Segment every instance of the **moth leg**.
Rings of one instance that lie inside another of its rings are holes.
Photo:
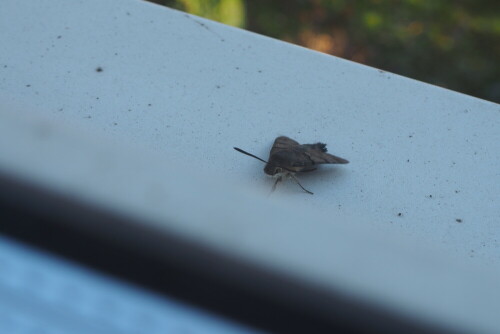
[[[282,176],[279,176],[276,180],[272,188],[270,193],[273,193],[274,192],[276,188],[278,183],[282,180]]]
[[[289,174],[292,179],[306,192],[309,194],[313,195],[313,192],[310,191],[306,189],[302,186],[297,178],[294,174]]]

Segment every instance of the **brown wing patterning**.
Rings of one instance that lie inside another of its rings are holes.
[[[294,140],[284,136],[280,136],[275,140],[270,153],[270,158],[274,155],[278,156],[282,154],[275,154],[281,151],[287,151],[287,153],[290,158],[290,166],[296,167],[303,166],[311,166],[317,164],[345,164],[349,162],[345,159],[341,158],[328,153],[327,152],[326,144],[322,143],[308,144],[300,144]]]
[[[281,136],[276,138],[274,142],[270,152],[270,156],[271,156],[275,153],[282,150],[287,150],[295,146],[299,146],[300,144],[294,140],[289,138],[285,136]]]
[[[338,157],[328,153],[326,153],[326,147],[323,147],[325,151],[314,149],[310,149],[304,152],[315,164],[345,164],[349,162],[348,160]]]
[[[327,153],[326,144],[322,143],[308,144],[301,145],[296,141],[285,136],[281,136],[276,138],[271,149],[268,162],[254,155],[235,147],[233,149],[266,163],[264,170],[266,174],[277,177],[272,190],[273,191],[284,176],[291,178],[305,191],[310,194],[314,194],[303,187],[295,175],[295,173],[302,172],[309,172],[315,170],[317,164],[345,164],[349,162],[342,158]]]

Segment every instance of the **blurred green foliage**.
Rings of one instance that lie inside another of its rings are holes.
[[[269,36],[426,82],[492,101],[500,102],[500,2],[496,0],[458,0],[454,1],[434,0],[279,0],[151,0],[161,4]]]
[[[165,3],[168,2],[173,7],[182,10],[186,12],[230,25],[240,27],[245,27],[245,9],[243,0],[179,0],[175,1],[162,1]],[[158,3],[163,2],[161,1],[154,1]]]

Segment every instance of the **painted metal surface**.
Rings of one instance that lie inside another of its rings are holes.
[[[0,6],[0,104],[2,121],[0,167],[83,198],[161,221],[171,217],[180,224],[167,227],[207,243],[321,283],[344,286],[346,290],[374,297],[415,313],[487,329],[500,329],[498,322],[487,313],[492,304],[483,298],[495,286],[494,279],[485,284],[478,276],[494,277],[499,268],[500,207],[497,202],[500,191],[500,106],[454,92],[144,2],[134,1],[6,1]],[[233,151],[234,145],[266,158],[274,138],[282,134],[301,142],[325,141],[332,152],[351,161],[349,165],[323,168],[300,178],[304,187],[314,189],[313,197],[304,193],[293,184],[281,185],[270,198],[266,196],[274,182],[263,174],[263,164]],[[391,235],[388,248],[366,244],[373,230]],[[486,265],[493,269],[491,274],[466,276],[459,271]],[[419,244],[425,249],[422,261],[417,252],[406,244]],[[476,303],[467,304],[471,285]],[[438,304],[432,296],[442,293]]]

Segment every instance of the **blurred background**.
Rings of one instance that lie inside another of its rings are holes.
[[[495,102],[500,104],[500,2],[496,0],[459,0],[453,1],[433,0],[292,0],[148,0],[153,2],[213,20],[299,45],[429,83]]]

